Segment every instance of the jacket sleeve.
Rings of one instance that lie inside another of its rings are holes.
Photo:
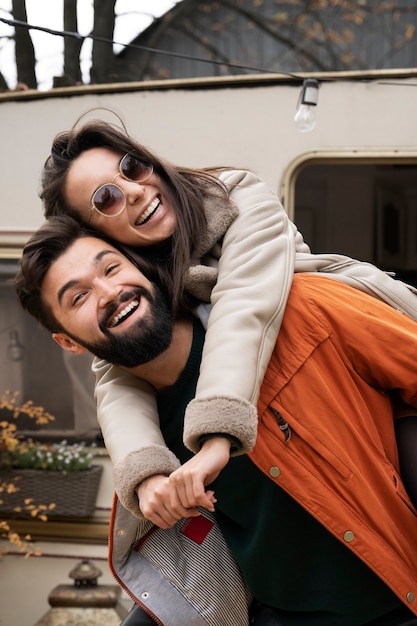
[[[274,193],[252,173],[245,171],[227,171],[220,176],[238,210],[238,215],[225,233],[222,241],[218,264],[218,278],[211,295],[212,310],[209,319],[199,379],[195,399],[187,406],[184,429],[184,444],[195,452],[199,451],[201,437],[215,433],[226,433],[240,443],[240,454],[249,451],[255,443],[257,428],[257,415],[256,406],[263,377],[277,338],[293,277],[296,252],[308,253],[309,249]]]
[[[342,255],[331,253],[314,254],[296,253],[295,272],[312,273],[318,272],[322,275],[339,281],[374,297],[388,304],[395,309],[408,315],[417,321],[417,290],[414,286],[407,284],[400,280],[395,279],[391,273],[382,270],[370,263],[361,261]]]
[[[98,408],[98,419],[106,447],[113,465],[115,489],[122,504],[136,516],[141,515],[135,489],[140,482],[149,476],[156,474],[164,474],[168,475],[180,465],[178,459],[166,446],[160,428],[155,396],[151,386],[120,368],[96,358],[93,363],[93,371],[96,376],[95,394]]]
[[[277,337],[293,276],[295,251],[308,253],[309,249],[271,190],[254,175],[245,171],[230,171],[221,176],[238,210],[238,215],[225,233],[220,252],[217,283],[212,294],[212,306],[196,400],[187,409],[184,435],[186,443],[194,452],[199,449],[198,440],[202,435],[223,432],[229,434],[240,443],[240,453],[252,448],[256,437],[257,423],[256,403],[264,373]],[[136,515],[140,515],[134,488],[147,476],[157,473],[169,473],[178,467],[178,461],[165,446],[160,432],[156,404],[152,391],[148,386],[123,370],[96,359],[94,365],[99,423],[114,466],[115,487],[121,502]]]

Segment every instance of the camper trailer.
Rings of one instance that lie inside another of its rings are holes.
[[[1,549],[8,551],[0,561],[0,626],[33,626],[49,610],[48,595],[56,585],[69,583],[68,574],[79,560],[90,559],[104,572],[99,582],[114,584],[106,565],[108,523],[113,494],[112,471],[96,422],[90,357],[71,360],[54,343],[46,332],[20,310],[14,294],[12,280],[24,242],[43,222],[42,206],[38,196],[41,169],[56,134],[73,126],[80,116],[117,121],[116,115],[122,118],[129,132],[164,158],[185,166],[229,165],[252,170],[279,195],[289,216],[295,221],[314,252],[337,251],[375,264],[417,286],[417,71],[391,71],[314,75],[320,83],[314,129],[301,133],[293,120],[302,87],[302,80],[274,74],[227,78],[192,79],[54,89],[48,92],[27,91],[0,93],[1,170],[0,245],[0,395],[7,390],[20,393],[21,401],[31,400],[56,416],[54,421],[42,430],[25,421],[20,428],[38,439],[49,438],[94,443],[95,462],[104,468],[93,514],[86,517],[61,516],[42,522],[21,517],[12,520],[17,531],[23,536],[29,533],[42,555],[26,559],[4,540]]]

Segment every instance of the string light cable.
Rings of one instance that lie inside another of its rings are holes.
[[[276,71],[239,64],[193,56],[131,43],[126,44],[117,42],[107,38],[100,37],[90,34],[84,36],[77,32],[61,30],[57,30],[45,27],[33,25],[22,21],[0,17],[0,21],[10,26],[25,28],[29,30],[38,30],[54,36],[69,37],[82,41],[87,39],[124,47],[138,49],[155,54],[159,54],[172,57],[224,66],[234,69],[238,69],[260,73],[277,73]],[[313,129],[315,125],[315,111],[318,101],[319,82],[317,79],[305,78],[295,73],[285,72],[279,72],[279,73],[302,82],[302,90],[300,94],[294,119],[296,126],[300,132],[307,132]]]

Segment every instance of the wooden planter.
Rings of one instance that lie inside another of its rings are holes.
[[[0,482],[4,484],[13,484],[19,490],[14,493],[8,493],[5,489],[0,495],[0,513],[12,515],[25,513],[24,504],[25,499],[30,498],[35,505],[43,505],[56,504],[55,508],[47,511],[48,517],[58,516],[75,517],[88,517],[94,513],[97,495],[103,467],[98,465],[94,465],[88,470],[65,473],[43,470],[22,469],[8,470],[0,470]]]

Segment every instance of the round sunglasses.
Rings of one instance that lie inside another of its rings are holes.
[[[153,173],[153,165],[148,162],[142,161],[128,153],[121,158],[119,165],[119,172],[116,174],[111,183],[107,183],[100,186],[93,194],[91,200],[92,205],[91,207],[90,222],[94,211],[108,218],[116,217],[122,213],[126,206],[126,197],[124,191],[114,182],[118,175],[129,181],[141,183],[146,181]]]

